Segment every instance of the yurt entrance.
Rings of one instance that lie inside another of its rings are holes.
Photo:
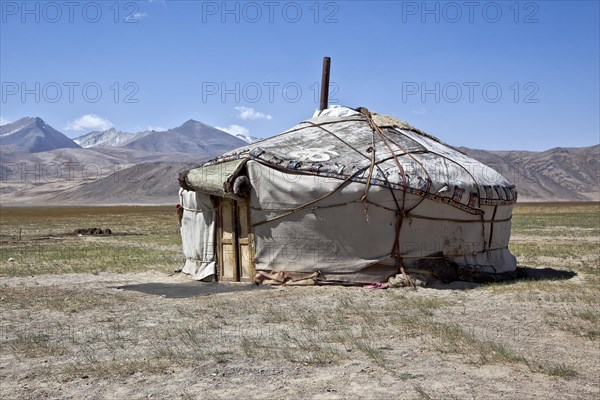
[[[250,224],[248,200],[236,200],[228,198],[221,198],[219,205],[217,235],[219,270],[219,279],[226,281],[251,281],[255,273],[253,262],[252,234],[250,230]]]

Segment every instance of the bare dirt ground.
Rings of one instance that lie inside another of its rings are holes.
[[[145,209],[130,211],[128,221],[138,221],[126,237],[54,239],[70,252],[40,251],[36,259],[26,259],[24,248],[14,247],[14,226],[27,226],[28,218],[39,220],[33,211],[31,217],[4,214],[0,267],[0,398],[5,399],[63,398],[68,399],[229,399],[233,398],[270,399],[596,399],[600,396],[599,255],[600,212],[597,204],[585,206],[527,206],[515,210],[513,253],[539,278],[489,285],[450,285],[440,289],[369,289],[357,287],[292,287],[274,288],[244,284],[209,284],[190,281],[186,276],[171,273],[177,257],[176,230],[141,235],[147,228],[160,222],[165,209],[150,213]],[[27,240],[67,230],[76,220],[62,214],[50,219]],[[161,246],[153,256],[172,251],[172,259],[156,261],[142,258],[149,246]],[[127,212],[117,209],[120,216],[112,220],[103,214],[102,219],[115,227]],[[129,248],[126,256],[115,247],[97,247],[110,245]],[[17,254],[14,261],[7,263],[8,254]]]
[[[8,278],[3,281],[2,359],[0,365],[3,398],[243,398],[387,399],[400,398],[594,398],[599,392],[600,354],[596,340],[566,332],[545,322],[556,303],[541,291],[527,291],[522,298],[511,293],[494,293],[493,289],[449,290],[428,289],[378,290],[336,287],[290,287],[275,289],[245,285],[215,285],[190,282],[186,277],[152,273],[119,274],[101,273],[97,275],[79,274]]]

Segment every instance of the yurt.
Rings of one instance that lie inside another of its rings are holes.
[[[196,280],[251,281],[270,284],[383,284],[397,278],[413,286],[416,281],[489,280],[505,279],[515,274],[516,260],[508,248],[511,226],[512,209],[517,199],[515,187],[499,173],[456,149],[394,117],[370,112],[365,108],[334,106],[316,112],[313,117],[276,136],[236,149],[180,175],[181,232],[185,259],[183,271]]]

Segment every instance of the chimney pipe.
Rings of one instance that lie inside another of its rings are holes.
[[[320,112],[328,108],[329,83],[330,73],[331,57],[324,57],[323,60],[322,79],[321,83],[320,106]]]

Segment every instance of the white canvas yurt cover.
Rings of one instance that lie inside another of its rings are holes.
[[[182,205],[181,231],[186,262],[182,270],[196,279],[246,280],[266,283],[287,284],[342,283],[350,284],[382,282],[401,274],[410,282],[410,274],[445,281],[453,280],[488,279],[511,276],[516,271],[516,259],[508,250],[513,205],[518,197],[514,186],[494,170],[427,134],[393,117],[374,114],[363,108],[355,109],[338,106],[316,112],[314,117],[295,126],[284,133],[229,152],[181,175],[180,201]]]

